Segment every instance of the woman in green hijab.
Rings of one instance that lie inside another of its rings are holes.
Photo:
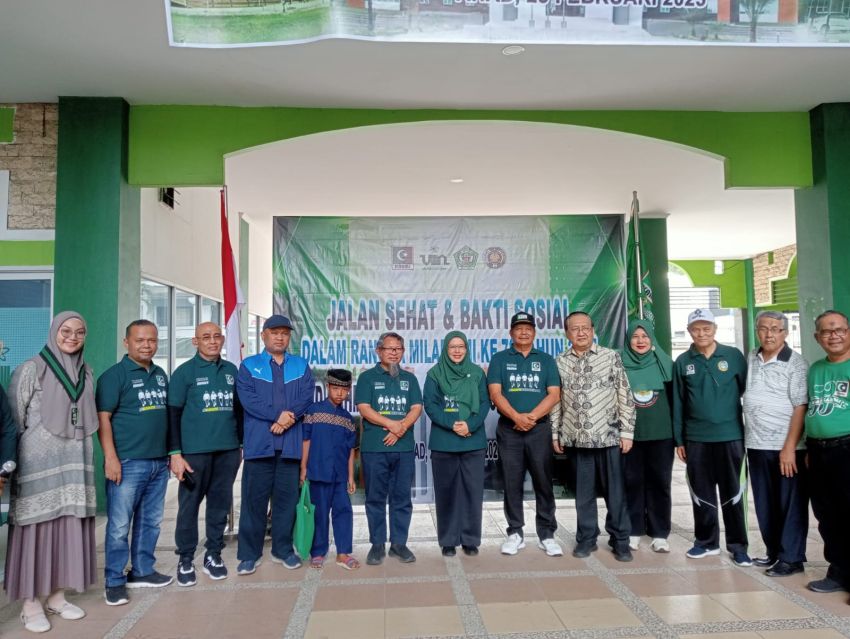
[[[654,552],[669,552],[668,538],[671,528],[671,483],[674,449],[672,425],[672,393],[671,389],[672,363],[670,356],[655,346],[656,340],[651,322],[645,320],[633,320],[627,328],[627,344],[622,353],[622,358],[632,391],[636,409],[634,445],[629,455],[624,456],[627,501],[631,522],[630,549],[638,550],[641,536],[645,534],[652,538],[651,547]]]
[[[484,423],[490,404],[483,370],[469,359],[467,337],[461,331],[452,331],[445,337],[439,362],[427,373],[424,389],[424,409],[431,420],[430,445],[437,520],[438,541],[445,556],[455,556],[458,544],[468,556],[477,555],[481,537],[486,438]]]

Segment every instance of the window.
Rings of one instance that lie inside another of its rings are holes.
[[[52,317],[52,293],[53,275],[51,270],[44,271],[10,271],[0,272],[0,387],[7,387],[13,371],[18,365],[37,354],[45,344]]]
[[[221,325],[222,322],[221,317],[221,305],[219,302],[203,297],[201,299],[201,313],[200,322],[212,322]]]
[[[170,374],[171,370],[170,363],[170,337],[172,320],[171,315],[171,290],[168,286],[149,280],[142,280],[141,285],[140,318],[149,320],[157,326],[158,332],[158,348],[153,361]]]
[[[174,289],[175,309],[175,343],[173,364],[174,368],[187,361],[193,357],[196,349],[192,342],[197,324],[197,295],[178,289]]]

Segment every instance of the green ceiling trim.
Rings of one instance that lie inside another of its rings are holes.
[[[691,280],[694,287],[716,287],[720,289],[721,308],[747,308],[747,294],[745,260],[723,260],[724,272],[720,275],[714,274],[714,260],[674,260],[673,262],[687,273]]]
[[[14,123],[14,117],[15,111],[14,107],[0,107],[0,143],[12,143],[14,140],[14,131],[13,127]]]
[[[676,111],[571,111],[312,109],[277,107],[254,108],[174,105],[140,105],[130,109],[129,182],[135,186],[207,186],[224,184],[224,155],[271,142],[319,133],[365,126],[432,121],[510,121],[576,125],[639,135],[666,141],[725,158],[726,188],[798,188],[812,185],[811,145],[808,113],[787,112],[763,113]]]

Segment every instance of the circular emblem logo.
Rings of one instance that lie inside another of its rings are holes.
[[[640,391],[633,391],[633,395],[635,404],[641,407],[647,407],[653,405],[657,399],[657,394],[651,390],[644,390]]]
[[[497,269],[502,267],[506,262],[506,254],[505,250],[499,247],[491,247],[486,249],[485,254],[485,262],[488,267],[492,269]]]
[[[719,371],[724,372],[728,371],[729,366],[727,361],[726,360],[722,360],[718,362],[717,366]]]

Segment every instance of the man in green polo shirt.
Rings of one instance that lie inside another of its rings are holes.
[[[737,566],[752,566],[749,555],[746,522],[746,494],[747,484],[741,399],[746,387],[747,365],[743,355],[738,349],[715,342],[717,328],[713,313],[707,309],[697,309],[688,316],[688,329],[693,341],[691,347],[676,359],[673,371],[673,425],[678,457],[687,463],[687,473],[695,524],[695,541],[687,556],[693,559],[719,554],[718,492],[725,526],[726,546]]]
[[[167,402],[168,379],[166,373],[153,362],[158,343],[157,327],[149,320],[135,320],[127,326],[124,342],[127,353],[121,361],[105,371],[97,381],[96,400],[99,422],[98,436],[104,453],[107,507],[107,524],[105,536],[105,596],[107,605],[121,605],[128,603],[127,588],[160,587],[169,585],[174,578],[155,571],[155,548],[158,540],[168,477],[167,438],[168,427]],[[133,543],[128,544],[131,522],[133,526]],[[124,574],[128,558],[131,564],[130,574]]]
[[[490,397],[499,414],[498,424],[496,433],[504,486],[504,510],[507,521],[507,540],[501,545],[501,553],[512,556],[525,546],[523,536],[524,518],[523,487],[526,471],[531,474],[536,500],[536,529],[538,537],[538,546],[550,556],[562,556],[561,546],[554,539],[554,533],[557,528],[554,493],[552,484],[553,460],[551,437],[550,412],[560,399],[560,378],[554,358],[533,346],[536,329],[534,317],[530,313],[518,312],[510,319],[512,346],[493,355],[487,373],[487,380]]]
[[[176,553],[179,557],[177,580],[179,586],[193,586],[196,582],[193,560],[198,542],[198,515],[201,502],[205,499],[206,550],[202,570],[213,580],[225,579],[228,573],[220,554],[224,547],[223,534],[232,500],[232,488],[241,461],[242,411],[235,390],[237,367],[220,356],[224,340],[221,328],[216,323],[206,322],[197,326],[192,343],[197,349],[195,356],[178,367],[170,380],[168,398],[169,422],[169,452],[172,470],[180,482],[178,493],[178,510],[175,531]]]
[[[389,555],[397,557],[403,563],[415,562],[415,556],[406,545],[412,513],[411,487],[414,476],[414,438],[411,430],[422,411],[422,396],[417,377],[399,367],[404,351],[404,340],[398,333],[386,332],[379,337],[376,349],[379,362],[375,367],[362,373],[356,382],[355,403],[362,418],[361,458],[365,479],[366,498],[365,507],[369,529],[371,548],[367,556],[367,565],[380,565],[384,559],[387,536],[387,504],[389,504],[390,540]]]
[[[805,421],[806,442],[808,454],[808,474],[811,503],[824,544],[823,554],[830,566],[824,579],[809,582],[806,587],[816,592],[850,591],[850,550],[847,545],[850,538],[850,329],[847,316],[839,311],[829,310],[819,315],[815,323],[815,338],[826,354],[825,358],[812,364],[808,376],[809,403]]]

